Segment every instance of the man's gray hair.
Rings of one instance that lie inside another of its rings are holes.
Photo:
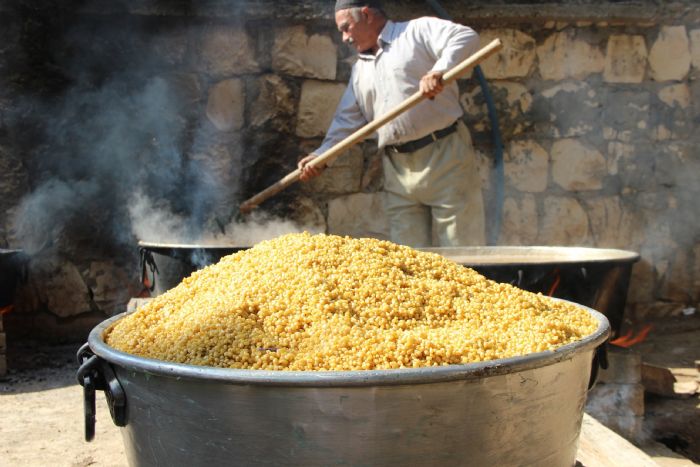
[[[361,21],[361,12],[364,7],[353,7],[349,8],[349,12],[352,18],[357,22]],[[385,12],[380,8],[369,7],[369,9],[379,16],[386,17]]]

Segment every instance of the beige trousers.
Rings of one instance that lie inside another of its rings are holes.
[[[477,172],[476,161],[470,134],[465,125],[460,120],[457,131],[413,153],[397,153],[386,149],[383,161],[385,181],[385,206],[389,221],[390,235],[393,242],[415,247],[485,245],[485,220],[480,178]]]

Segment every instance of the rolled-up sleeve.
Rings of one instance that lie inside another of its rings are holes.
[[[468,27],[448,21],[435,18],[426,17],[418,19],[416,25],[426,48],[435,56],[436,61],[431,71],[445,72],[457,65],[477,51],[479,46],[479,37],[475,30]]]

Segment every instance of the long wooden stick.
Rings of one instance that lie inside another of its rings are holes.
[[[426,98],[419,90],[393,109],[375,119],[309,162],[310,166],[315,166],[331,162],[342,153],[372,134],[379,128],[414,106]],[[454,67],[443,75],[443,84],[447,85],[466,73],[470,69],[503,47],[500,39],[494,39],[493,41]],[[264,201],[278,193],[299,179],[302,170],[298,168],[269,187],[242,203],[240,207],[241,212],[248,213]]]

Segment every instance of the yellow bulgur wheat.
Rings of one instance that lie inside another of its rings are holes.
[[[281,370],[347,370],[386,369],[468,363],[514,356],[553,349],[594,333],[598,322],[584,309],[488,279],[437,254],[422,252],[386,241],[304,233],[287,235],[260,243],[250,249],[225,257],[218,263],[195,272],[176,287],[152,300],[138,311],[116,322],[106,333],[106,342],[115,348],[139,356],[174,362],[217,367]]]

